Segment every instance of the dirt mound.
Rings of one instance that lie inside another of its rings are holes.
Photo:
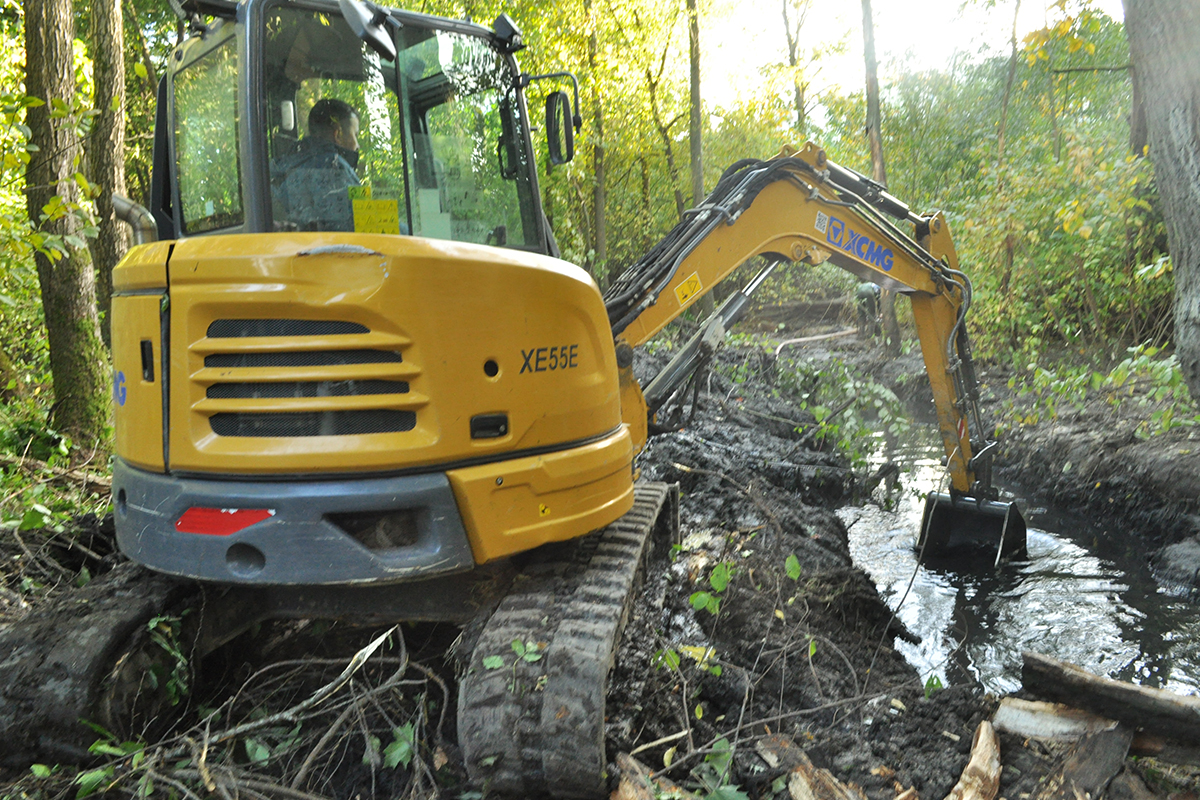
[[[881,799],[894,797],[897,785],[943,796],[960,776],[973,730],[989,707],[976,690],[961,687],[926,698],[915,671],[890,647],[894,638],[911,636],[895,621],[867,576],[850,561],[846,528],[831,510],[853,498],[856,480],[846,460],[816,449],[804,432],[814,420],[777,386],[771,361],[760,362],[761,352],[728,348],[720,356],[722,369],[705,380],[707,390],[685,429],[653,438],[637,462],[644,476],[681,484],[681,541],[662,559],[657,579],[647,582],[617,661],[609,709],[609,752],[636,752],[647,764],[672,764],[668,774],[676,781],[705,780],[705,763],[730,745],[735,753],[727,780],[756,796],[767,796],[776,777],[749,745],[763,736],[784,731],[803,744],[815,762]],[[942,729],[960,738],[956,744],[939,735]]]

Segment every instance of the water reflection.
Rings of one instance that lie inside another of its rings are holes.
[[[1031,650],[1069,661],[1102,675],[1185,693],[1200,691],[1200,606],[1161,593],[1148,571],[1145,553],[1121,531],[1109,529],[1060,510],[1033,507],[1023,497],[1016,497],[1028,522],[1028,560],[977,569],[963,564],[933,569],[917,565],[913,544],[920,523],[924,494],[941,484],[940,450],[928,447],[928,431],[919,431],[924,442],[881,448],[880,464],[887,459],[906,465],[904,489],[891,512],[872,505],[838,511],[850,531],[850,550],[856,563],[869,573],[893,609],[900,603],[898,617],[923,640],[918,646],[897,641],[897,648],[926,678],[935,674],[946,686],[974,678],[991,692],[1011,692],[1020,688],[1021,651]]]

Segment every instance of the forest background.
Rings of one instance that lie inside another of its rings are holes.
[[[974,4],[1012,20],[1009,36],[970,52],[954,52],[953,41],[912,42],[914,48],[954,53],[932,68],[921,59],[886,59],[879,65],[881,142],[889,191],[919,212],[944,210],[977,294],[970,326],[978,355],[1011,363],[1019,383],[1047,396],[1075,396],[1136,373],[1156,384],[1170,411],[1154,422],[1161,429],[1197,423],[1196,411],[1172,353],[1174,275],[1145,127],[1133,111],[1129,45],[1123,25],[1087,0],[1059,0],[1040,7],[1041,27],[1019,30],[1020,1],[983,0]],[[748,157],[768,158],[789,142],[817,141],[837,163],[878,176],[865,128],[869,101],[864,88],[830,77],[863,30],[818,18],[814,0],[774,0],[772,17],[749,21],[732,0],[694,0],[666,4],[632,0],[481,2],[427,1],[415,10],[489,23],[503,10],[519,22],[529,47],[519,55],[524,69],[538,74],[568,70],[580,76],[585,124],[574,163],[540,172],[545,205],[566,259],[585,267],[602,286],[646,251],[697,202],[731,162]],[[185,28],[162,0],[118,0],[70,7],[73,98],[44,101],[27,82],[27,22],[54,0],[0,1],[0,460],[24,468],[4,470],[0,508],[6,525],[33,528],[108,506],[103,492],[64,493],[53,478],[86,463],[104,471],[108,456],[107,405],[67,415],[68,391],[55,393],[43,278],[78,257],[96,264],[97,317],[104,327],[108,274],[126,242],[104,237],[112,214],[106,199],[114,187],[148,206],[155,92],[165,59]],[[754,45],[771,52],[745,81],[728,80],[692,115],[690,12],[698,16],[701,99],[728,67],[718,59],[740,40],[720,33],[749,25],[760,29]],[[775,303],[848,295],[854,280],[834,269],[779,270],[757,301]],[[48,113],[49,125],[78,139],[66,183],[34,185],[29,176],[45,155],[35,143],[29,115]],[[113,147],[112,118],[125,123],[116,180],[102,162]],[[119,47],[112,53],[113,22],[101,19],[100,7],[113,9]],[[85,362],[105,362],[103,349],[83,347]]]

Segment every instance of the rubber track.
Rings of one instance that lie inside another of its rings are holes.
[[[458,718],[459,741],[471,780],[486,791],[519,797],[593,798],[605,795],[604,719],[608,676],[664,503],[676,497],[676,486],[659,483],[642,483],[635,486],[635,504],[627,514],[605,528],[568,544],[544,547],[545,554],[524,569],[485,626],[470,657],[469,666],[460,683]],[[519,658],[512,648],[513,641],[540,643],[543,658],[530,662]],[[485,669],[484,658],[501,656],[504,667]]]
[[[98,735],[80,723],[81,717],[112,727],[111,710],[104,707],[103,684],[129,641],[152,617],[194,589],[188,582],[154,573],[128,561],[91,581],[82,589],[70,591],[40,606],[16,623],[0,626],[0,766],[23,767],[36,760],[79,763],[92,758],[86,750]]]

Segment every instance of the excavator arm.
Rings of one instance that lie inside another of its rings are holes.
[[[958,514],[971,505],[985,518],[1003,516],[1002,546],[1005,556],[1014,552],[1017,526],[1009,524],[1013,506],[994,502],[997,493],[990,482],[993,447],[978,410],[978,388],[965,323],[972,296],[971,281],[961,270],[944,215],[918,216],[867,178],[830,162],[822,149],[809,142],[802,148],[786,147],[775,159],[739,161],[725,172],[711,195],[609,289],[604,298],[619,352],[646,342],[750,258],[765,255],[770,263],[751,284],[728,300],[646,388],[624,386],[631,416],[653,412],[682,384],[706,347],[711,347],[746,307],[750,294],[779,262],[832,263],[883,288],[908,295],[932,391],[951,484],[950,495],[932,495],[926,511],[925,533],[937,525],[937,510],[944,507]],[[912,224],[915,238],[900,230],[898,223]],[[1019,541],[1023,550],[1024,522],[1019,522]]]

